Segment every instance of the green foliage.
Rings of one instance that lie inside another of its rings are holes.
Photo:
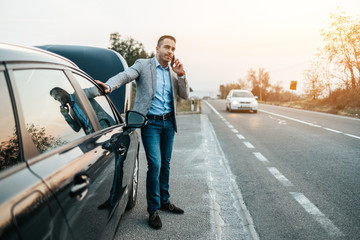
[[[117,32],[110,34],[110,41],[111,47],[108,49],[111,49],[117,52],[123,56],[129,66],[133,65],[137,59],[144,58],[150,58],[155,56],[154,53],[148,54],[145,50],[143,44],[137,41],[130,37],[124,38],[122,38],[120,34]]]

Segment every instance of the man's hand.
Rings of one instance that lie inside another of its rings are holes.
[[[69,110],[67,106],[65,105],[61,105],[60,107],[60,111],[63,116],[65,117],[69,114]]]
[[[98,80],[95,80],[97,84],[101,87],[106,94],[109,94],[110,92],[110,90],[106,84]],[[100,91],[99,94],[102,94]]]
[[[174,62],[175,63],[171,66],[173,71],[180,77],[185,75],[185,73],[184,68],[182,64],[179,60],[180,59],[175,59]]]

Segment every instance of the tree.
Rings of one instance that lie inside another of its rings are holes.
[[[220,97],[221,99],[225,99],[228,94],[229,94],[230,90],[235,89],[247,89],[249,88],[249,84],[245,81],[242,79],[238,79],[238,82],[236,83],[232,83],[224,85],[220,85],[219,92],[220,90]]]
[[[330,18],[331,22],[329,28],[321,31],[325,44],[323,50],[325,54],[327,54],[329,62],[335,64],[336,67],[341,69],[344,77],[340,78],[344,83],[345,87],[354,89],[358,85],[360,85],[360,19],[355,19],[338,9],[335,12],[330,14]]]
[[[155,56],[155,55],[152,51],[149,55],[145,50],[143,44],[137,41],[130,37],[125,38],[121,38],[121,35],[117,32],[115,32],[110,34],[110,41],[111,47],[108,49],[111,49],[117,52],[124,57],[128,65],[128,66],[132,66],[135,62],[137,59],[144,58],[151,58]],[[132,109],[135,102],[136,92],[136,85],[134,81],[132,84],[131,104],[130,109]]]
[[[121,35],[117,32],[110,34],[110,41],[111,47],[109,48],[117,52],[123,56],[129,66],[133,65],[137,59],[142,58],[150,58],[155,56],[153,52],[149,55],[145,50],[143,44],[137,41],[130,37],[125,38],[121,38]]]
[[[266,72],[264,68],[259,68],[258,75],[255,70],[251,69],[249,69],[247,77],[247,80],[252,83],[252,93],[257,96],[259,96],[260,101],[261,100],[267,100],[268,88],[271,87],[270,82],[270,76],[268,72]]]
[[[27,126],[27,130],[29,134],[40,153],[46,152],[47,150],[55,148],[63,145],[67,143],[66,142],[62,140],[51,135],[47,135],[45,127],[39,128],[38,128],[33,124],[28,124]]]
[[[318,99],[319,95],[320,97],[324,91],[325,87],[324,86],[324,81],[322,77],[323,73],[322,62],[318,59],[320,58],[315,58],[312,62],[310,68],[304,71],[305,83],[306,87],[305,91],[313,100]]]
[[[18,133],[14,127],[13,134],[6,141],[2,141],[0,145],[0,169],[4,169],[17,164],[21,162],[18,138]],[[27,130],[30,136],[40,153],[42,153],[46,151],[66,144],[66,142],[62,140],[51,135],[47,135],[44,127],[38,128],[33,124],[29,124],[31,125],[27,125]]]

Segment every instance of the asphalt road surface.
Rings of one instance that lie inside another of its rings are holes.
[[[203,114],[207,114],[227,159],[251,216],[260,239],[360,239],[360,120],[346,117],[260,104],[258,113],[230,113],[225,111],[225,102],[221,100],[213,100],[203,105]]]
[[[148,216],[146,211],[145,188],[146,162],[143,150],[141,149],[139,189],[137,204],[134,209],[125,213],[115,239],[275,239],[360,239],[360,120],[351,118],[260,104],[258,113],[230,113],[225,111],[225,102],[221,100],[211,100],[202,102],[202,114],[178,116],[178,131],[175,140],[171,169],[170,192],[172,201],[185,210],[185,215],[175,215],[164,212],[159,213],[164,224],[162,230],[153,230],[148,225]]]

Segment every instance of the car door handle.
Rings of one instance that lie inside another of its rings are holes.
[[[78,173],[80,174],[76,174],[74,178],[74,185],[71,189],[69,194],[71,198],[75,198],[75,196],[78,200],[82,200],[86,195],[88,191],[88,187],[90,184],[90,177],[85,173]]]
[[[124,156],[127,150],[125,146],[122,144],[121,143],[118,149],[117,148],[118,153],[122,156]]]
[[[113,142],[105,142],[102,146],[102,148],[112,152],[115,151],[117,151],[118,154],[122,156],[124,156],[127,150],[126,146],[124,146],[121,142],[118,148],[117,145],[117,144]]]

